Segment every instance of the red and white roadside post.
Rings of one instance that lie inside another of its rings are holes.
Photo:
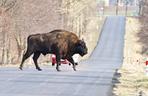
[[[145,63],[146,67],[145,68],[145,73],[147,77],[148,75],[148,57]]]

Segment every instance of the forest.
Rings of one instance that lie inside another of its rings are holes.
[[[0,64],[16,64],[20,63],[22,56],[26,49],[26,39],[28,35],[38,33],[44,33],[49,32],[55,29],[64,29],[76,33],[80,38],[84,37],[89,43],[89,41],[93,42],[92,36],[90,35],[86,37],[87,36],[83,36],[89,33],[86,32],[92,32],[89,34],[93,34],[98,31],[98,27],[97,21],[98,23],[97,12],[97,5],[96,0],[0,0]],[[44,61],[43,58],[42,61]]]

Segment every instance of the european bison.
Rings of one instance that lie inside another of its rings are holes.
[[[38,34],[36,34],[28,36],[27,41],[27,50],[25,54],[23,56],[22,61],[19,68],[22,70],[23,64],[25,60],[33,54],[33,60],[35,64],[35,66],[37,70],[41,71],[40,67],[38,66],[37,59],[39,58],[40,54],[46,55],[47,54],[55,54],[56,56],[57,65],[56,68],[57,71],[60,71],[59,67],[60,63],[60,59],[66,59],[70,62],[72,63],[74,71],[76,71],[76,64],[75,64],[73,59],[72,56],[77,53],[83,56],[86,54],[87,54],[87,49],[86,45],[84,41],[79,39],[74,33],[63,30],[54,30],[48,33]]]

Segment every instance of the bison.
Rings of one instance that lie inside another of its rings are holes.
[[[23,64],[25,60],[33,54],[33,59],[35,66],[37,70],[41,71],[40,67],[38,65],[37,61],[40,55],[43,54],[43,55],[50,54],[54,54],[56,55],[56,59],[57,63],[56,68],[57,71],[60,71],[59,67],[61,58],[62,59],[67,59],[73,66],[73,70],[76,71],[76,65],[72,57],[75,54],[81,54],[79,55],[83,56],[87,54],[87,47],[84,41],[85,40],[80,40],[77,35],[72,32],[71,32],[64,30],[54,30],[48,33],[36,34],[35,34],[28,36],[27,41],[27,49],[24,55],[23,56],[22,61],[19,68],[22,70]]]

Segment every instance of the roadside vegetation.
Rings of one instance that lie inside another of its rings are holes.
[[[148,96],[148,75],[146,73],[146,67],[145,63],[148,57],[148,10],[148,1],[145,0],[142,11],[141,16],[137,17],[127,17],[126,24],[125,44],[124,51],[124,58],[122,67],[115,73],[113,80],[113,96]]]

